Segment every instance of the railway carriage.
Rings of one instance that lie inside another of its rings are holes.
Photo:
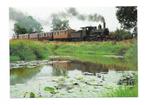
[[[28,34],[21,34],[16,36],[18,37],[16,38],[23,39],[28,39]]]
[[[38,39],[38,33],[33,33],[28,35],[28,39],[35,39],[33,40]]]
[[[80,41],[84,40],[82,41],[98,40],[106,40],[113,39],[108,37],[110,37],[109,33],[109,29],[107,28],[105,28],[106,23],[105,25],[104,23],[103,29],[101,25],[98,25],[98,27],[94,26],[90,26],[82,27],[80,28],[82,29],[77,31],[72,29],[63,30],[51,31],[52,32],[39,33],[25,34],[17,35],[17,37],[15,36],[14,35],[13,39],[26,39],[41,40],[51,40],[66,41]]]
[[[53,34],[53,40],[69,40],[71,37],[71,32],[72,32],[76,31],[72,29],[67,29],[69,30],[64,30],[54,31]]]

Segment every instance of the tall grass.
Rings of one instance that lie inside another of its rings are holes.
[[[117,42],[110,41],[104,42],[62,42],[42,42],[38,41],[22,40],[13,40],[11,41],[10,42],[10,59],[11,61],[24,60],[30,60],[43,59],[47,59],[49,55],[50,56],[53,55],[70,56],[73,58],[71,59],[76,59],[80,60],[94,62],[94,63],[113,64],[122,65],[124,66],[132,64],[131,66],[133,67],[135,62],[137,62],[137,52],[136,50],[137,48],[135,44],[134,40],[128,40]],[[108,57],[104,57],[104,55],[120,55],[125,56],[125,60],[126,58],[128,62],[125,63],[125,62],[119,59],[116,59]],[[136,67],[136,63],[135,64]]]
[[[136,66],[137,64],[137,42],[135,40],[134,42],[131,46],[127,51],[125,54],[125,57],[128,62],[131,62],[135,64]]]
[[[129,48],[131,45],[131,43],[127,43],[127,45],[124,41],[124,43],[120,42],[115,43],[111,41],[107,42],[85,42],[69,43],[65,42],[63,43],[51,43],[57,47],[57,49],[55,49],[57,53],[61,53],[59,52],[71,54],[73,53],[84,54],[93,54],[100,55],[109,54],[113,54],[117,55],[124,54],[127,49],[129,49]]]
[[[48,58],[48,57],[50,50],[46,45],[46,44],[43,43],[38,41],[21,40],[20,40],[14,40],[10,41],[10,61],[25,60],[33,60],[44,59]]]
[[[108,92],[103,96],[110,97],[137,97],[138,95],[138,86],[136,85],[133,87],[121,86],[118,88]]]
[[[129,85],[121,85],[118,87],[109,91],[105,92],[103,95],[107,97],[137,97],[138,95],[138,75],[136,75],[135,74],[134,79],[135,84],[131,86]]]
[[[50,44],[55,47],[53,47],[52,51],[54,51],[56,55],[66,56],[70,56],[74,59],[82,60],[85,61],[89,61],[95,63],[99,63],[111,65],[112,64],[116,65],[116,64],[124,67],[129,66],[130,69],[137,69],[136,64],[132,63],[135,62],[133,61],[138,62],[136,61],[130,57],[131,55],[131,53],[128,53],[126,58],[126,53],[131,49],[134,44],[134,40],[124,40],[126,41],[112,42],[114,41],[100,42],[66,42],[50,42]],[[112,58],[110,57],[106,57],[103,55],[118,55],[125,56],[125,60]],[[134,58],[137,58],[137,56],[134,56]],[[127,62],[126,60],[127,57]],[[129,59],[129,63],[128,61]]]

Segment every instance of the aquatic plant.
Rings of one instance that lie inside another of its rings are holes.
[[[32,92],[30,92],[30,98],[35,98],[35,94]]]
[[[136,84],[134,87],[126,87],[128,86],[122,87],[122,86],[116,89],[112,90],[110,90],[112,91],[107,93],[103,96],[108,97],[137,97],[138,95],[138,88]]]
[[[50,92],[48,93],[55,94],[56,93],[55,88],[51,87],[46,87],[45,86],[44,91]]]

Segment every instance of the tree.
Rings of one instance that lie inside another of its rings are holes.
[[[116,15],[118,20],[121,25],[121,27],[128,30],[133,29],[134,33],[138,34],[137,33],[137,7],[135,6],[131,6],[127,7],[116,7],[117,9]]]
[[[14,25],[14,32],[17,34],[34,33],[32,32],[41,32],[43,28],[42,28],[41,24],[37,21],[31,16],[26,16],[28,17],[24,17],[24,18],[17,21]]]
[[[130,32],[124,29],[117,29],[115,32],[115,38],[118,40],[128,39],[132,38],[132,36]]]
[[[65,19],[63,20],[62,20],[58,17],[53,17],[52,22],[52,26],[51,27],[53,31],[58,30],[62,30],[69,29],[69,21]]]

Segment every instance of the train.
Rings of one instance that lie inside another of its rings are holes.
[[[81,29],[76,31],[76,30],[69,28],[71,29],[62,30],[58,30],[49,32],[35,33],[36,32],[29,34],[25,34],[13,35],[12,39],[24,39],[41,40],[58,41],[89,41],[93,40],[91,41],[104,40],[111,40],[111,38],[109,34],[109,30],[110,29],[106,28],[106,24],[104,22],[103,24],[103,28],[101,24],[100,24],[97,26],[91,26],[81,27]]]

